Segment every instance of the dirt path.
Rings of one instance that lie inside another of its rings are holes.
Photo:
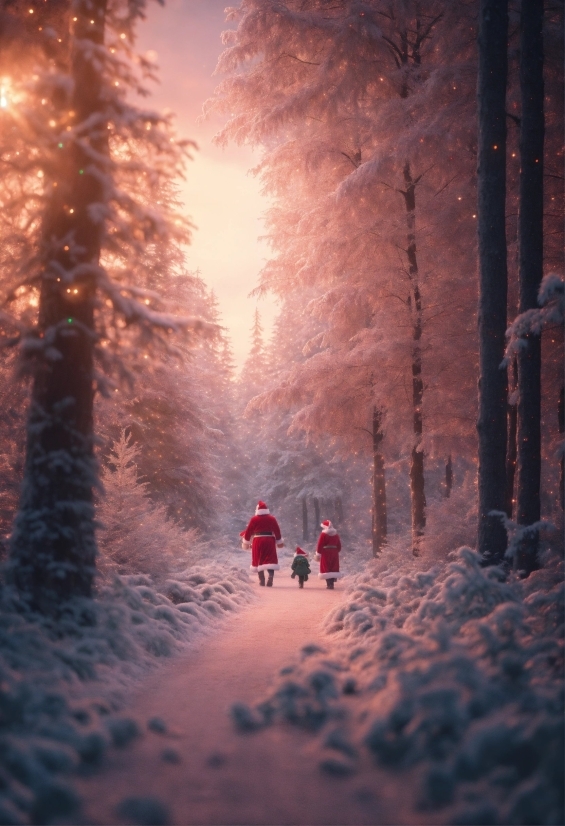
[[[90,824],[132,823],[119,813],[118,803],[128,797],[156,797],[167,806],[172,824],[368,824],[404,822],[387,797],[387,786],[373,767],[367,766],[351,778],[329,778],[320,772],[312,739],[302,732],[276,726],[256,734],[236,735],[227,711],[237,699],[249,703],[263,697],[282,666],[289,664],[304,644],[319,641],[323,616],[343,598],[341,590],[327,591],[325,583],[313,576],[302,591],[286,573],[277,573],[274,588],[257,588],[259,601],[232,618],[229,624],[201,641],[196,647],[147,679],[132,697],[128,713],[136,718],[146,733],[123,750],[114,750],[99,774],[80,782],[80,791],[85,797],[85,821]],[[169,730],[165,735],[148,730],[147,721],[156,715],[164,720]],[[149,813],[132,822],[156,823]]]

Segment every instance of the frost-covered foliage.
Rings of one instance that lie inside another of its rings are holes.
[[[519,315],[510,326],[507,332],[508,342],[506,353],[506,361],[510,361],[512,357],[521,349],[527,347],[527,337],[533,335],[541,335],[542,331],[550,327],[562,328],[565,320],[565,284],[563,276],[552,273],[544,277],[539,289],[538,298],[539,309],[531,309]]]
[[[56,622],[20,610],[8,591],[0,594],[0,761],[1,767],[0,822],[9,824],[65,822],[80,822],[80,799],[71,783],[72,775],[86,773],[100,763],[111,747],[123,747],[141,733],[140,722],[123,715],[125,691],[136,676],[178,651],[198,633],[252,599],[247,573],[235,568],[221,570],[195,566],[165,583],[162,594],[155,590],[150,579],[142,576],[115,577],[111,583],[101,587],[97,600],[77,599],[68,602]]]
[[[327,617],[327,636],[321,645],[304,648],[301,661],[284,669],[278,688],[256,710],[237,705],[232,713],[240,728],[254,729],[281,720],[306,729],[318,737],[320,769],[335,774],[354,774],[364,761],[395,773],[409,772],[410,782],[405,789],[416,809],[438,810],[435,822],[458,824],[561,824],[563,801],[563,566],[555,557],[546,559],[546,567],[524,580],[507,577],[499,567],[483,568],[476,552],[464,547],[457,551],[448,565],[419,572],[413,563],[388,557],[356,577],[344,602]]]
[[[371,456],[371,417],[375,404],[381,411],[386,482],[402,460],[405,475],[414,449],[425,454],[425,486],[420,471],[414,494],[431,501],[428,471],[451,455],[472,462],[476,451],[477,354],[476,323],[476,3],[359,0],[244,0],[226,13],[233,29],[226,32],[217,71],[224,76],[208,109],[229,115],[217,139],[260,146],[264,153],[256,171],[273,202],[265,217],[272,254],[261,273],[258,292],[273,292],[282,302],[277,346],[285,350],[288,338],[300,341],[299,356],[289,357],[271,385],[250,402],[255,411],[290,417],[293,428],[324,444],[346,443],[349,451]],[[550,269],[562,266],[562,191],[557,192],[562,156],[562,10],[547,8],[544,22],[547,108],[545,226],[544,258]],[[508,128],[508,232],[511,274],[514,260],[519,170],[518,128]],[[513,124],[520,111],[516,29],[511,34],[508,109]],[[544,415],[554,430],[553,375],[544,377]],[[544,484],[554,480],[552,447],[544,455]],[[562,343],[543,356],[561,371]],[[516,302],[514,283],[510,278],[509,313]],[[554,518],[556,496],[543,510]],[[461,544],[462,537],[450,537],[445,549]],[[412,382],[421,373],[421,388]],[[429,546],[438,534],[432,529]]]
[[[192,531],[186,532],[168,517],[164,506],[152,504],[147,493],[147,484],[138,477],[137,462],[141,449],[131,441],[131,436],[122,431],[120,437],[115,443],[101,474],[104,494],[97,512],[102,528],[99,544],[100,550],[100,568],[105,574],[112,571],[122,574],[140,573],[147,574],[160,581],[174,568],[185,567],[190,556],[191,548],[198,543],[198,532]]]

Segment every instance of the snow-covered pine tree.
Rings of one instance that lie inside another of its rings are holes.
[[[20,351],[34,375],[22,496],[12,540],[9,572],[23,597],[42,610],[53,610],[66,596],[91,594],[95,557],[93,490],[96,480],[93,441],[94,360],[96,349],[102,354],[109,339],[105,332],[136,322],[147,332],[160,326],[163,331],[175,328],[175,320],[152,311],[150,299],[139,300],[135,286],[128,286],[123,264],[131,266],[152,237],[186,234],[186,226],[165,205],[161,210],[136,198],[142,180],[150,187],[181,171],[186,145],[173,138],[170,121],[127,102],[127,92],[143,92],[143,78],[152,77],[155,68],[143,59],[134,59],[132,48],[136,24],[144,15],[145,2],[129,3],[125,0],[75,0],[63,6],[56,28],[38,26],[49,43],[48,55],[37,58],[35,67],[14,63],[8,79],[11,104],[1,111],[11,141],[2,146],[1,162],[9,170],[2,180],[4,210],[8,216],[13,264],[4,277],[4,293],[8,297],[25,292],[39,304],[37,323],[30,328],[16,318],[13,322],[20,334]]]
[[[101,573],[107,575],[113,571],[120,574],[140,573],[150,575],[156,580],[164,580],[174,567],[181,569],[186,565],[191,546],[196,540],[197,531],[183,531],[167,514],[165,506],[152,503],[149,497],[147,482],[140,476],[138,464],[141,448],[133,442],[131,435],[124,430],[113,444],[102,468],[101,477],[104,493],[97,512],[101,525],[99,537]]]
[[[253,396],[262,391],[270,380],[267,364],[263,328],[258,307],[256,307],[253,319],[253,325],[251,331],[251,342],[249,352],[242,369],[238,384],[239,384],[243,404],[247,403]]]

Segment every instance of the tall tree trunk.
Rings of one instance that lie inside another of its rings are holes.
[[[337,523],[341,526],[344,520],[343,503],[341,497],[336,498],[336,509]]]
[[[373,513],[372,528],[372,543],[373,557],[377,557],[386,543],[387,535],[387,508],[384,460],[381,450],[381,445],[384,435],[381,429],[381,412],[374,406],[372,424],[373,458],[373,474],[372,509]]]
[[[453,485],[453,473],[452,458],[450,453],[445,468],[445,498],[450,498],[451,493]]]
[[[412,381],[413,427],[414,440],[411,456],[410,476],[411,484],[412,540],[413,553],[415,556],[419,555],[421,541],[426,524],[426,506],[424,472],[424,453],[421,445],[423,430],[423,391],[421,342],[422,330],[422,305],[419,281],[415,228],[415,211],[416,207],[415,190],[419,178],[413,180],[409,162],[405,163],[403,174],[406,188],[402,193],[405,201],[407,220],[407,252],[411,290],[409,303],[412,311]]]
[[[318,531],[321,523],[320,510],[320,504],[318,499],[314,497],[313,504],[314,502],[315,524],[315,531]]]
[[[558,426],[560,434],[564,434],[565,430],[565,387],[562,385],[558,402]],[[565,509],[565,453],[562,453],[560,461],[560,482],[559,486],[560,492],[560,498],[561,508]]]
[[[506,107],[508,8],[507,0],[480,0],[478,96],[478,231],[479,253],[479,406],[477,426],[478,432],[478,550],[486,561],[497,563],[502,561],[507,545],[506,532],[501,519],[490,512],[505,511],[507,410],[507,371],[501,368],[504,352],[507,317],[507,254],[505,220],[506,182]]]
[[[67,145],[59,143],[60,157],[53,179],[48,182],[42,237],[42,270],[37,343],[45,342],[36,366],[30,410],[22,495],[11,546],[10,575],[24,598],[41,611],[54,611],[61,601],[74,595],[91,596],[96,554],[93,496],[97,476],[93,450],[93,361],[95,292],[103,226],[90,209],[106,200],[103,177],[107,176],[108,132],[104,115],[102,74],[95,51],[83,47],[88,40],[96,46],[103,45],[107,0],[84,0],[76,4],[71,69],[73,88],[64,112],[75,125],[88,123],[81,146],[70,137]]]
[[[505,498],[506,502],[505,511],[508,517],[512,519],[514,508],[514,498],[515,476],[517,457],[517,402],[512,403],[508,402],[507,407],[507,441],[506,464],[506,493]],[[513,391],[517,389],[517,363],[515,359],[512,362],[512,379],[513,387],[509,397],[512,396]]]
[[[537,297],[543,274],[543,167],[544,153],[543,0],[521,0],[520,43],[520,81],[522,108],[520,131],[520,163],[519,251],[520,289],[519,313],[538,307]],[[540,520],[541,450],[541,335],[528,335],[525,347],[519,350],[517,356],[519,389],[518,404],[516,521],[521,525],[530,525]],[[529,572],[537,567],[537,533],[528,533],[521,546],[517,559],[518,567]]]
[[[307,501],[305,496],[302,500],[302,538],[304,542],[308,541],[309,537],[308,526],[308,520]]]

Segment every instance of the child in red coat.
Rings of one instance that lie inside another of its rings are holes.
[[[321,524],[322,531],[318,540],[316,551],[316,561],[320,561],[320,568],[319,577],[326,580],[327,588],[333,589],[335,581],[343,576],[339,569],[339,553],[341,549],[341,543],[339,535],[329,520],[324,520]]]

